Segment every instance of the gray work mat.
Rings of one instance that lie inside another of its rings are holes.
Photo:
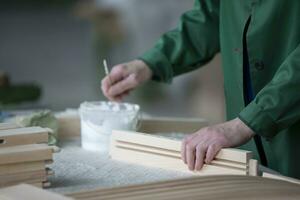
[[[171,171],[155,168],[146,167],[139,165],[130,164],[123,162],[111,160],[107,154],[83,150],[80,146],[80,139],[64,141],[58,145],[61,147],[61,152],[54,154],[54,163],[50,167],[56,174],[48,178],[51,183],[49,190],[61,193],[67,193],[105,187],[123,186],[128,185],[173,179],[191,176],[191,174],[174,171]]]

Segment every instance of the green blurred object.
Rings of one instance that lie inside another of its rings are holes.
[[[49,145],[56,145],[57,141],[58,127],[58,120],[57,120],[52,112],[48,110],[43,110],[45,111],[41,111],[35,112],[29,115],[22,116],[16,117],[16,122],[21,125],[25,127],[34,126],[39,126],[45,128],[49,128],[54,132],[49,133],[49,137],[48,142]]]
[[[17,104],[25,102],[30,102],[38,100],[41,95],[41,89],[39,86],[32,84],[24,84],[20,85],[13,85],[4,87],[0,87],[0,105],[6,105]]]

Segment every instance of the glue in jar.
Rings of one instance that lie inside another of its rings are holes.
[[[109,148],[110,138],[112,130],[130,130],[135,131],[137,127],[138,123],[139,113],[140,108],[137,104],[122,103],[112,102],[99,101],[95,102],[83,102],[80,106],[79,113],[80,111],[81,127],[81,145],[83,149],[94,151],[99,151],[104,153],[108,152]]]

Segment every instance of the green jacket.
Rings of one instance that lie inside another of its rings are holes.
[[[163,35],[154,47],[144,54],[141,59],[149,65],[154,73],[153,79],[165,82],[170,82],[174,76],[199,68],[213,58],[216,53],[221,52],[223,64],[225,94],[228,120],[238,117],[263,138],[263,143],[270,168],[278,171],[285,175],[300,178],[300,163],[299,159],[300,147],[300,18],[300,1],[268,0],[196,0],[193,9],[183,14],[177,28]],[[243,32],[247,20],[251,15],[251,20],[247,34],[247,40],[251,79],[254,92],[256,97],[248,106],[244,107],[243,90]],[[254,142],[250,140],[243,148],[254,151],[258,159]]]

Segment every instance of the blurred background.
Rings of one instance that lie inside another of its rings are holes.
[[[92,101],[105,100],[100,89],[101,80],[104,76],[102,61],[105,57],[110,66],[134,59],[153,46],[161,34],[175,27],[181,14],[193,7],[193,0],[80,0],[2,0],[0,7],[0,101],[1,110],[50,109],[55,111],[64,110],[68,108],[76,108],[84,101]],[[217,55],[208,65],[191,73],[176,77],[170,85],[159,83],[149,82],[131,94],[125,101],[140,104],[143,111],[152,115],[184,117],[201,117],[207,119],[212,124],[224,121],[224,105],[223,82],[220,55]]]

